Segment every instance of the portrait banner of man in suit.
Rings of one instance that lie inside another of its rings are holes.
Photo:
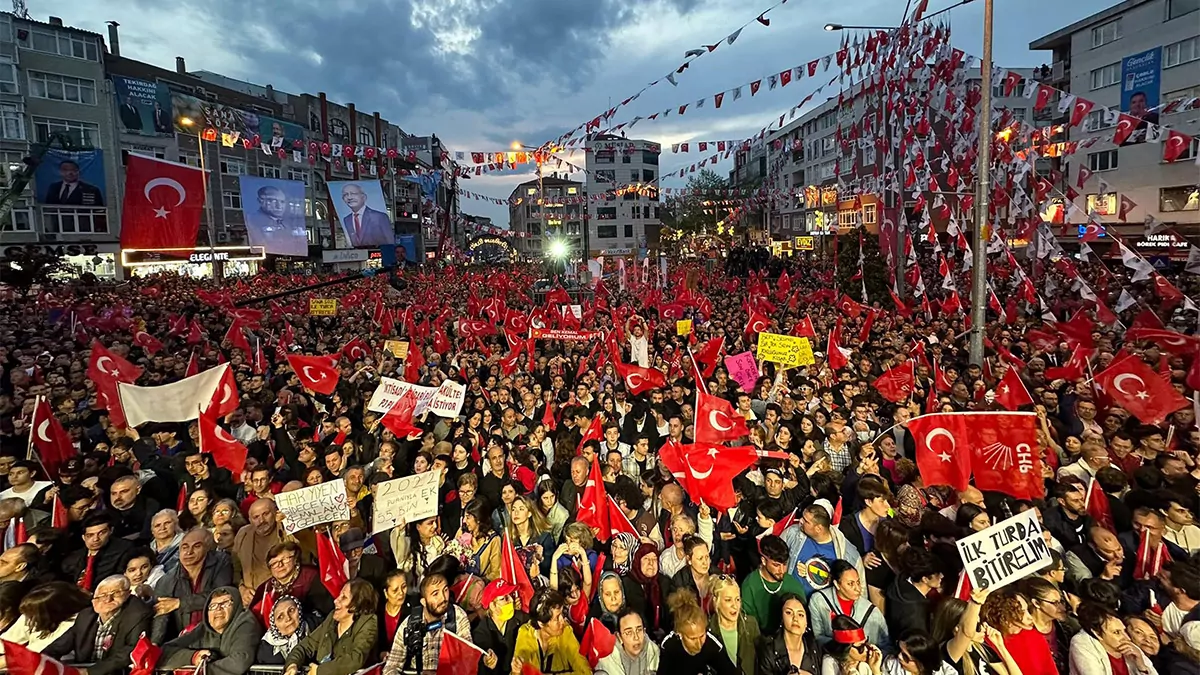
[[[359,181],[332,181],[328,183],[331,197],[345,240],[350,248],[369,248],[395,243],[395,230],[387,209],[381,185],[378,180],[363,180]]]
[[[117,76],[112,76],[112,80],[117,103],[121,131],[125,133],[150,136],[171,136],[174,132],[170,91],[165,84],[153,81]]]
[[[301,181],[293,181],[246,175],[239,176],[242,206],[249,243],[253,246],[263,246],[266,253],[270,254],[306,257],[308,253],[308,242],[305,212],[305,184]]]
[[[103,154],[102,150],[68,151],[50,149],[43,157],[34,174],[36,200],[40,204],[83,207],[105,207],[105,179]]]

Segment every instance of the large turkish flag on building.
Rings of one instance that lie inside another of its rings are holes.
[[[204,172],[192,166],[129,153],[127,159],[121,230],[121,247],[131,249],[191,248],[196,247],[196,239],[205,202]]]

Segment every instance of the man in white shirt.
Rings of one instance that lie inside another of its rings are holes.
[[[28,460],[19,460],[13,464],[8,474],[11,487],[0,493],[0,499],[11,498],[19,498],[23,500],[28,508],[32,508],[45,510],[44,498],[38,499],[39,493],[53,486],[51,481],[35,481],[34,476],[38,466],[35,462]]]
[[[230,413],[226,419],[229,426],[229,430],[232,436],[244,445],[247,445],[257,440],[257,430],[246,422],[245,412],[240,408]]]

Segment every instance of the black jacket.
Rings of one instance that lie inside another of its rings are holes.
[[[1056,506],[1045,510],[1043,519],[1045,528],[1053,535],[1066,550],[1074,546],[1087,543],[1087,533],[1095,523],[1091,517],[1086,515],[1077,520],[1070,520],[1064,514],[1060,506]]]
[[[773,637],[764,637],[757,649],[756,670],[758,675],[788,675],[791,670],[791,662],[782,632]],[[810,632],[804,635],[804,657],[800,669],[810,673],[817,673],[821,672],[823,654],[820,646]]]
[[[916,632],[929,633],[931,608],[928,600],[906,577],[898,576],[893,584],[886,590],[885,619],[894,640],[901,640]]]
[[[160,509],[158,501],[139,495],[132,506],[128,510],[122,511],[112,508],[107,511],[115,519],[113,536],[125,539],[139,545],[148,545],[152,538],[150,528],[152,518],[157,514]]]
[[[114,534],[110,540],[97,554],[94,564],[90,587],[83,589],[93,593],[98,585],[105,577],[124,573],[124,558],[133,547],[131,542],[118,538]],[[87,565],[88,553],[86,549],[79,549],[67,555],[63,562],[63,570],[67,580],[73,583],[80,581],[84,575]]]
[[[141,635],[150,631],[154,611],[138,598],[130,597],[114,619],[113,641],[102,658],[97,659],[95,645],[97,629],[100,623],[98,615],[90,606],[79,613],[73,626],[43,651],[45,655],[61,660],[68,654],[73,654],[73,663],[93,663],[87,669],[90,675],[114,675],[128,669],[132,652]]]
[[[484,651],[491,650],[495,653],[498,659],[496,669],[487,668],[481,659],[478,672],[484,675],[501,675],[511,672],[511,664],[519,627],[530,620],[529,615],[518,609],[507,623],[504,632],[500,632],[491,617],[485,615],[478,625],[474,628],[472,637],[475,645]]]

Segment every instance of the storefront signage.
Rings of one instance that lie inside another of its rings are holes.
[[[1140,238],[1135,244],[1136,249],[1142,251],[1158,251],[1174,249],[1187,249],[1190,245],[1188,241],[1182,237],[1172,232],[1146,235]]]
[[[368,258],[368,251],[365,249],[343,249],[339,250],[322,250],[322,262],[328,264],[358,262],[365,262]]]
[[[8,258],[21,256],[25,251],[32,251],[59,256],[94,256],[100,254],[109,254],[118,252],[120,248],[117,243],[105,244],[30,244],[6,246],[0,249],[0,257]]]
[[[814,238],[810,236],[800,236],[795,238],[795,249],[801,251],[810,251],[814,250]]]
[[[206,251],[204,252],[194,252],[189,255],[188,261],[192,263],[206,263],[216,261],[229,261],[229,252],[221,251],[216,252]]]
[[[121,265],[127,267],[169,264],[207,264],[216,261],[224,262],[265,260],[264,248],[257,246],[219,246],[212,248],[125,249],[121,249]]]
[[[630,255],[634,252],[632,248],[613,248],[611,249],[603,249],[600,251],[600,255],[613,256],[626,255]]]

